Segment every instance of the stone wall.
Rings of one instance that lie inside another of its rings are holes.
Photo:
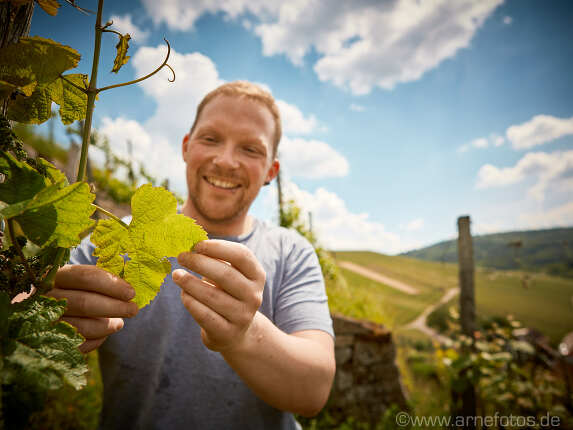
[[[395,357],[396,353],[391,332],[382,326],[368,321],[358,320],[336,314],[332,314],[336,337],[335,350],[337,370],[328,406],[329,413],[339,418],[347,416],[351,416],[359,420],[374,423],[378,421],[388,406],[395,404],[403,409],[407,409],[407,403],[401,383],[399,371],[395,363]]]

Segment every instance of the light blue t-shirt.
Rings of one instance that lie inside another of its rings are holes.
[[[207,349],[201,341],[200,328],[181,303],[180,290],[169,274],[156,298],[134,318],[126,319],[122,330],[110,336],[99,349],[100,365],[104,387],[103,406],[100,428],[107,430],[118,429],[273,429],[293,429],[297,426],[292,414],[275,409],[261,400],[247,387],[219,353]],[[267,316],[278,328],[287,333],[310,329],[318,329],[333,335],[332,322],[330,317],[322,274],[316,254],[307,240],[295,232],[255,220],[252,231],[245,236],[222,238],[244,244],[253,252],[266,271],[267,275],[260,312]],[[71,260],[72,264],[95,264],[96,260],[92,255],[94,246],[88,239],[72,252]],[[171,259],[173,269],[180,268],[175,259]]]

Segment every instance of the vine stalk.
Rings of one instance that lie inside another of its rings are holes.
[[[102,30],[102,16],[104,0],[98,0],[98,7],[95,28],[95,35],[94,52],[89,86],[87,90],[87,101],[86,116],[83,128],[81,152],[77,175],[75,182],[83,181],[85,176],[91,129],[94,106],[97,93],[97,75],[98,71],[101,46]],[[61,264],[66,253],[67,248],[59,248],[54,259],[54,264],[46,276],[38,289],[38,293],[42,294],[48,291],[52,288],[56,274]]]

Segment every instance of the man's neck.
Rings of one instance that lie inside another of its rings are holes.
[[[205,229],[210,237],[217,237],[240,236],[248,233],[252,230],[253,224],[253,219],[250,215],[245,214],[232,220],[228,220],[220,222],[215,222],[204,219],[196,210],[189,200],[186,200],[182,208],[182,212],[183,214],[192,218]]]

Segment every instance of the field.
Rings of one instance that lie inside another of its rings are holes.
[[[446,290],[457,286],[458,280],[457,264],[451,263],[441,263],[424,261],[402,256],[388,256],[370,252],[335,252],[336,261],[350,261],[414,286],[420,290],[420,295],[409,295],[349,271],[341,269],[347,281],[346,292],[340,287],[333,288],[329,284],[329,297],[331,310],[352,316],[371,319],[384,324],[393,329],[398,329],[414,319],[428,305],[437,301]],[[566,333],[573,330],[573,281],[569,279],[517,271],[505,271],[477,268],[476,273],[476,302],[478,318],[512,315],[526,326],[535,328],[549,337],[554,347]],[[452,304],[457,304],[457,300],[453,299]]]

